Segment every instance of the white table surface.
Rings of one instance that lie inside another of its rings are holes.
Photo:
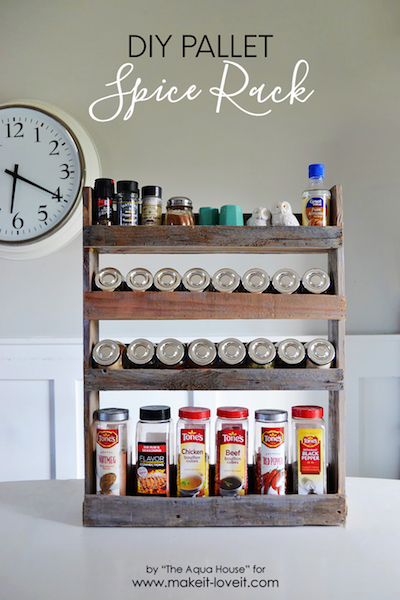
[[[83,481],[14,482],[0,484],[0,600],[115,600],[172,598],[189,600],[193,598],[240,599],[264,598],[269,599],[396,600],[400,599],[400,481],[362,478],[348,478],[346,483],[348,500],[348,519],[345,527],[249,528],[93,528],[82,527]],[[220,568],[243,568],[243,573],[223,573]],[[162,587],[148,587],[153,579],[163,581]],[[196,574],[196,568],[207,568],[208,572]],[[133,581],[144,581],[141,587],[135,587]],[[150,568],[157,569],[156,574],[149,572]]]

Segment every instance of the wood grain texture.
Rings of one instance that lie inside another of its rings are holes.
[[[344,525],[346,517],[346,499],[342,494],[304,496],[290,495],[281,497],[275,496],[258,496],[254,495],[232,498],[217,497],[195,498],[116,497],[112,498],[98,495],[86,495],[84,500],[83,519],[84,525],[90,526],[171,527],[227,527],[332,525]]]
[[[85,385],[88,390],[214,390],[340,390],[343,386],[343,370],[335,369],[255,369],[249,368],[233,369],[229,368],[211,369],[188,369],[180,370],[158,369],[95,369],[86,369],[85,376]]]

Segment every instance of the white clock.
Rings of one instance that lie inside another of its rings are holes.
[[[85,185],[92,186],[95,179],[100,177],[101,169],[98,153],[89,135],[77,121],[59,108],[40,102],[22,100],[0,105],[0,258],[18,259],[37,258],[63,247],[80,232],[82,225],[82,206],[81,199],[82,189]]]

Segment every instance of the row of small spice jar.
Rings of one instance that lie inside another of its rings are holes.
[[[132,180],[125,180],[117,181],[115,193],[114,180],[107,178],[95,179],[93,203],[93,221],[98,225],[105,225],[134,226],[141,225],[150,226],[163,224],[162,203],[162,188],[158,186],[142,186],[140,198],[138,183]],[[167,209],[164,221],[165,225],[194,225],[193,209],[191,200],[185,197],[171,197],[167,202]]]
[[[135,268],[128,272],[125,279],[117,268],[103,268],[94,275],[94,288],[103,291],[121,291],[125,290],[142,291],[154,290],[163,291],[170,291],[185,290],[191,292],[213,291],[230,293],[240,291],[255,293],[271,292],[284,294],[301,293],[323,294],[327,292],[331,286],[330,278],[327,272],[319,268],[308,269],[301,278],[293,269],[286,268],[278,270],[271,279],[265,270],[258,268],[249,269],[241,278],[235,270],[228,268],[219,269],[212,277],[202,268],[193,268],[186,271],[183,277],[173,268],[162,268],[153,276],[151,272],[143,268]]]
[[[169,369],[237,367],[264,368],[330,368],[333,364],[335,353],[334,345],[326,339],[318,338],[304,344],[297,339],[289,338],[275,344],[266,338],[258,338],[246,344],[235,338],[228,338],[218,343],[202,338],[194,340],[187,345],[173,338],[167,338],[156,344],[146,339],[141,338],[133,341],[128,345],[109,339],[100,340],[94,347],[92,353],[93,367],[118,369],[141,368],[165,368]]]
[[[248,437],[249,425],[247,408],[238,406],[226,406],[217,408],[217,417],[215,425],[215,439],[216,459],[214,485],[210,481],[210,420],[211,412],[209,408],[188,406],[179,409],[179,418],[176,429],[176,455],[174,451],[174,430],[169,406],[153,405],[140,408],[140,419],[136,426],[135,452],[136,470],[134,490],[128,481],[131,459],[129,425],[129,411],[125,409],[100,409],[94,412],[93,436],[96,470],[96,493],[106,495],[125,495],[128,489],[132,493],[143,496],[165,496],[200,497],[212,494],[231,497],[252,493],[270,495],[284,495],[289,492],[302,495],[327,493],[326,460],[326,433],[322,406],[292,406],[291,446],[289,438],[287,410],[261,409],[255,411],[254,450],[253,458],[254,472],[254,485],[249,489],[248,465],[249,461]],[[176,481],[171,480],[171,466],[176,462]],[[291,480],[288,481],[289,463],[291,467]]]

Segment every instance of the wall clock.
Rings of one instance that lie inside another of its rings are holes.
[[[98,153],[89,135],[77,121],[57,107],[41,102],[21,100],[0,105],[0,258],[21,259],[37,258],[58,250],[74,238],[82,228],[82,188],[86,185],[93,186],[94,180],[100,176],[101,169]]]

